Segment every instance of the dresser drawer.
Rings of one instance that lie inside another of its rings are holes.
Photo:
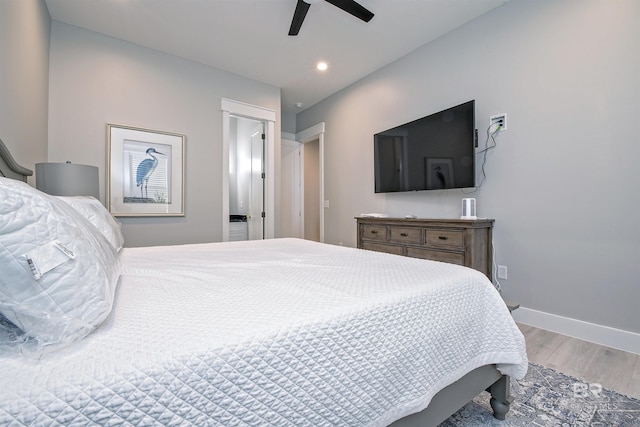
[[[370,250],[398,255],[404,255],[404,247],[402,246],[382,244],[383,243],[367,242],[362,242],[362,249]]]
[[[404,243],[423,244],[423,234],[421,228],[409,227],[390,227],[390,241],[395,242]]]
[[[410,257],[433,260],[438,261],[460,265],[465,265],[465,260],[464,253],[441,251],[431,249],[411,247],[407,247],[407,251],[406,255]]]
[[[377,226],[379,225],[362,225],[362,238],[369,240],[378,240],[387,241],[387,227],[383,225]]]
[[[429,229],[425,229],[425,236],[426,244],[450,248],[461,249],[464,247],[464,230],[449,230]]]

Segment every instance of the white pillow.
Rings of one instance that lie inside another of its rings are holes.
[[[27,342],[19,343],[24,351],[35,351],[29,355],[37,357],[48,350],[64,346],[83,338],[103,322],[111,310],[120,269],[117,251],[92,224],[66,203],[36,190],[25,183],[0,177],[0,313],[21,330]]]
[[[59,199],[62,200],[71,206],[85,218],[89,220],[109,241],[118,252],[122,249],[124,244],[124,238],[122,234],[120,222],[115,219],[106,209],[101,202],[93,197],[77,196],[55,196]]]

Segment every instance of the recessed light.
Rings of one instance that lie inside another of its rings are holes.
[[[324,71],[328,69],[328,64],[325,62],[319,62],[316,67],[318,70],[323,71]]]

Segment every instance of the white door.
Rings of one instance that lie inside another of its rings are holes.
[[[303,238],[302,218],[303,219],[302,191],[301,144],[292,140],[281,139],[281,184],[280,237],[288,237]]]
[[[303,225],[304,229],[303,233],[305,239],[315,241],[322,242],[321,237],[321,225],[323,210],[321,190],[320,156],[319,141],[315,141],[305,142],[303,150],[303,174],[304,212]]]
[[[250,211],[248,216],[249,236],[249,240],[255,240],[264,239],[265,203],[264,204],[265,184],[265,165],[264,161],[265,137],[263,124],[259,123],[254,129],[251,136],[251,196]]]

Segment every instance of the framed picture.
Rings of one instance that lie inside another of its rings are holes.
[[[185,136],[173,133],[113,124],[107,124],[108,163],[107,168],[107,208],[115,216],[184,216],[184,158]]]
[[[442,189],[453,188],[454,184],[453,158],[426,158],[426,175],[427,189]]]

